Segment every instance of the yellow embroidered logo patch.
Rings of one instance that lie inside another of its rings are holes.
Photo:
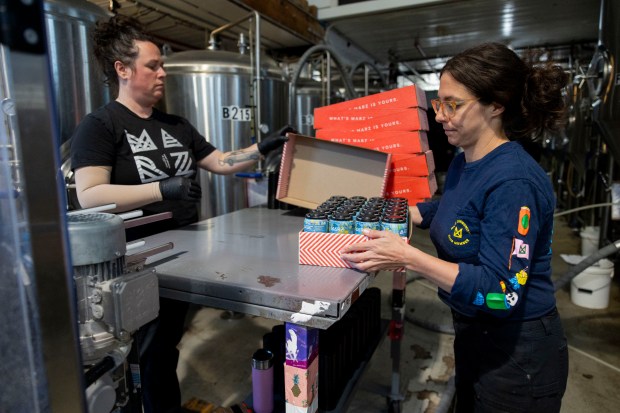
[[[450,229],[451,233],[448,234],[448,238],[451,243],[455,245],[460,246],[464,245],[470,242],[469,235],[470,235],[470,231],[467,225],[464,221],[459,219],[460,220],[456,220],[452,227]]]

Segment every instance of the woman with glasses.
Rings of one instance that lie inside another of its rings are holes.
[[[431,238],[437,250],[437,257],[425,253],[387,232],[369,231],[365,234],[372,240],[345,248],[341,256],[360,270],[371,271],[401,267],[417,272],[438,286],[440,299],[451,307],[455,332],[456,412],[559,412],[568,374],[567,344],[556,307],[551,272],[551,248],[555,199],[550,181],[544,170],[525,151],[517,140],[535,138],[544,132],[560,129],[564,112],[562,90],[569,78],[559,66],[535,66],[525,62],[504,45],[489,42],[467,50],[451,58],[441,71],[438,98],[432,101],[432,105],[450,143],[463,149],[452,162],[447,173],[443,194],[440,200],[420,203],[411,208],[411,221],[422,228],[429,228]]]

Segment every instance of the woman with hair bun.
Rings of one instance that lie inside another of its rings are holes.
[[[545,172],[517,141],[536,137],[547,131],[557,130],[563,122],[565,109],[562,91],[569,78],[559,66],[528,64],[507,47],[497,43],[486,43],[469,49],[451,58],[441,71],[438,98],[431,101],[437,121],[441,123],[450,143],[463,149],[452,162],[447,173],[443,195],[439,200],[419,203],[409,209],[412,222],[422,228],[428,228],[438,256],[428,255],[388,232],[370,230],[365,233],[371,240],[344,248],[341,256],[359,270],[368,271],[405,267],[420,274],[438,286],[439,298],[451,308],[455,333],[456,412],[559,412],[568,376],[568,356],[566,340],[557,310],[551,276],[551,249],[555,200],[551,183]]]

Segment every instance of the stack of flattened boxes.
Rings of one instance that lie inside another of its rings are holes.
[[[425,92],[416,85],[412,85],[314,109],[314,126],[317,138],[366,148],[392,154],[386,197],[405,197],[412,206],[433,196],[437,188],[434,172],[433,152],[429,150],[427,137],[428,121],[426,113],[427,105]]]

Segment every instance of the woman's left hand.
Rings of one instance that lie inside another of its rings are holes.
[[[412,248],[408,243],[396,234],[390,232],[374,230],[364,230],[364,234],[371,239],[368,241],[355,244],[346,247],[341,251],[341,258],[351,264],[355,268],[367,272],[372,272],[380,270],[386,270],[406,267],[407,263],[406,258],[408,254],[408,249]]]

